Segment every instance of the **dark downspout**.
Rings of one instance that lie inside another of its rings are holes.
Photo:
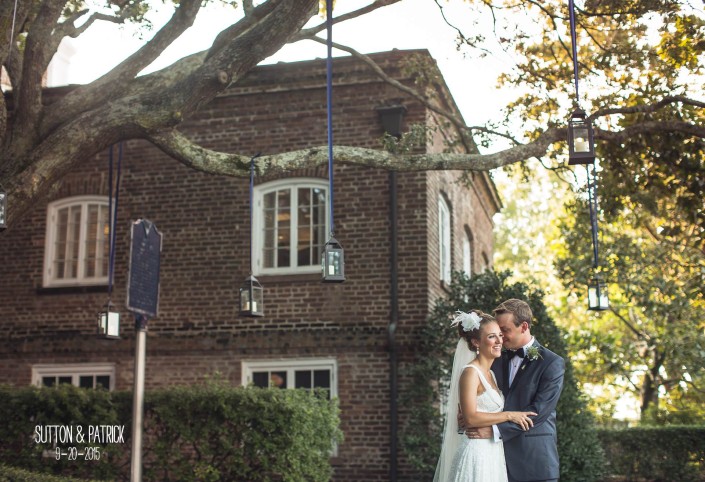
[[[390,482],[396,482],[398,469],[398,369],[397,346],[395,335],[398,321],[398,294],[397,237],[397,175],[396,171],[389,171],[390,213],[390,266],[390,322],[388,328],[388,342],[390,354],[390,458],[390,467],[389,478]]]

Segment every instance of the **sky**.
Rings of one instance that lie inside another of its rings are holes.
[[[469,59],[455,49],[455,31],[446,24],[438,7],[433,0],[405,0],[397,4],[382,8],[357,19],[337,24],[333,28],[333,41],[349,46],[364,54],[395,49],[410,49],[427,48],[435,59],[468,126],[483,124],[490,119],[499,117],[499,110],[511,99],[511,91],[496,89],[496,77],[511,59],[500,51],[499,56]],[[73,50],[68,70],[50,80],[50,86],[71,83],[87,83],[105,73],[139,47],[141,40],[132,32],[120,27],[102,22],[95,24],[77,39],[69,39],[62,47],[62,51]],[[211,5],[200,13],[196,21],[146,72],[165,67],[185,55],[207,49],[219,31],[238,19],[238,12],[231,7]],[[285,62],[327,57],[325,45],[309,41],[303,41],[286,47],[263,63]],[[446,18],[470,32],[470,22],[475,16],[463,2],[441,2]],[[334,17],[368,3],[357,0],[337,0]],[[171,13],[169,6],[159,2],[154,21],[157,25],[166,21]],[[333,56],[348,54],[333,50]],[[324,19],[316,17],[314,24],[320,23]]]

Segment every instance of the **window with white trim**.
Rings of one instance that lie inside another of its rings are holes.
[[[254,252],[254,270],[256,274],[318,273],[321,269],[321,257],[328,233],[327,219],[328,207],[328,184],[326,180],[297,178],[275,181],[255,187],[254,196],[253,244],[256,248]]]
[[[110,363],[103,363],[101,364],[73,364],[51,365],[36,365],[32,366],[32,384],[38,386],[51,387],[63,384],[68,384],[83,388],[104,388],[108,390],[114,390],[115,370],[115,365]]]
[[[466,232],[465,237],[463,241],[463,270],[465,274],[469,278],[472,274],[472,242],[470,236],[470,234]]]
[[[286,388],[296,388],[311,389],[318,388],[328,390],[328,399],[337,397],[337,364],[335,359],[290,359],[286,360],[242,361],[242,385],[252,385],[263,388],[271,387]]]
[[[441,195],[439,196],[438,203],[438,232],[439,248],[440,280],[449,283],[451,279],[451,223],[450,210],[446,202]]]
[[[56,201],[48,205],[45,251],[44,278],[44,287],[106,284],[108,282],[109,232],[108,198],[96,196],[79,196]]]

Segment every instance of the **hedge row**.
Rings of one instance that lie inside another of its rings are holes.
[[[604,429],[597,431],[608,462],[607,472],[614,476],[618,476],[627,480],[688,481],[705,481],[705,426],[667,426],[665,427],[638,427],[618,430]]]
[[[203,481],[228,480],[303,482],[328,480],[331,476],[330,455],[334,443],[341,440],[337,402],[327,400],[324,392],[233,387],[218,383],[209,383],[203,386],[175,387],[146,393],[144,407],[143,456],[143,480]],[[57,388],[15,387],[0,387],[0,463],[39,473],[86,479],[129,480],[132,437],[132,393],[80,389],[65,385]]]

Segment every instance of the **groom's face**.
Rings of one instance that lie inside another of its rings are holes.
[[[526,344],[525,327],[526,323],[521,323],[520,326],[516,326],[514,322],[515,315],[512,313],[504,313],[497,315],[496,320],[499,326],[503,336],[503,345],[506,349],[515,350],[522,347]]]

